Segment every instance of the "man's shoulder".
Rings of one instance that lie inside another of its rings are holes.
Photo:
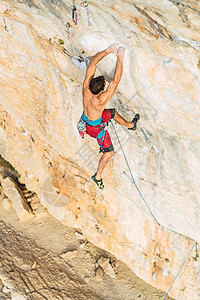
[[[106,91],[104,92],[98,97],[100,102],[108,101],[113,97]]]
[[[83,93],[83,97],[87,99],[85,100],[90,100],[94,102],[101,102],[101,95],[98,96],[92,93],[89,88],[83,88],[82,93]]]
[[[96,103],[98,98],[89,91],[85,90],[83,90],[83,100],[85,103],[89,103],[93,104],[91,103]]]
[[[93,95],[90,90],[88,86],[87,85],[83,85],[82,91],[83,95],[90,95],[88,96],[92,95],[91,96]]]

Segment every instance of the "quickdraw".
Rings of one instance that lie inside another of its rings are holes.
[[[73,47],[71,39],[71,34],[69,28],[70,28],[70,24],[68,21],[66,25],[67,29],[67,33],[69,38],[71,49],[72,53],[73,51]]]
[[[75,0],[73,0],[73,6],[72,15],[72,19],[75,25],[77,25],[77,11],[75,3]]]
[[[88,24],[89,27],[90,25],[90,19],[89,14],[88,1],[86,0],[84,3],[85,8],[87,16]]]
[[[81,59],[82,57],[84,61],[86,64],[86,68],[88,68],[90,60],[86,57],[85,52],[82,48],[81,53]]]
[[[8,28],[6,24],[5,18],[3,16],[4,25],[5,31],[8,32],[9,32]]]

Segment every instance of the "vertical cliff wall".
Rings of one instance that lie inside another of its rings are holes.
[[[0,2],[0,114],[0,152],[5,159],[9,160],[21,175],[21,179],[29,189],[37,193],[42,203],[50,213],[63,223],[80,229],[89,240],[114,254],[128,265],[139,276],[156,287],[167,290],[193,244],[192,241],[158,226],[152,218],[137,191],[134,187],[113,129],[109,129],[115,147],[116,153],[104,172],[105,191],[100,192],[89,179],[95,170],[99,158],[97,142],[87,137],[83,142],[77,132],[76,124],[82,111],[81,93],[87,62],[89,58],[112,43],[118,42],[126,47],[123,76],[116,94],[107,106],[117,108],[122,115],[130,120],[136,111],[142,116],[137,131],[129,133],[126,129],[115,125],[132,171],[139,188],[159,223],[196,241],[200,241],[199,226],[200,201],[199,173],[200,165],[199,120],[200,64],[199,55],[200,45],[199,18],[200,8],[197,1],[160,1],[92,1],[87,8],[83,2],[77,0],[78,24],[74,25],[71,19],[72,1],[7,0]],[[200,286],[199,275],[199,262],[191,257],[170,293],[178,299],[198,299]],[[98,65],[97,73],[105,75],[108,82],[112,79],[116,61],[115,56],[111,54]],[[68,32],[67,21],[71,26]]]

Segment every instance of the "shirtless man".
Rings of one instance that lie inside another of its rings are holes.
[[[103,170],[112,156],[114,155],[114,148],[111,141],[108,131],[104,131],[104,123],[108,122],[112,118],[118,123],[125,126],[130,129],[135,130],[134,121],[130,122],[126,121],[121,115],[117,113],[116,109],[105,109],[107,102],[111,99],[114,94],[119,83],[123,72],[123,62],[125,47],[119,47],[118,49],[118,44],[113,44],[105,50],[98,53],[92,58],[88,67],[83,85],[83,113],[82,118],[86,123],[86,133],[92,137],[96,138],[103,153],[98,165],[97,172],[91,177],[101,190],[104,188],[102,177]],[[105,80],[104,76],[99,76],[94,78],[97,63],[110,53],[116,54],[117,58],[117,63],[114,78],[110,83],[106,91],[104,91],[105,85]]]

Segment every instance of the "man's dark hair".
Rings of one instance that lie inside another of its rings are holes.
[[[105,84],[105,77],[103,76],[99,76],[94,78],[90,81],[90,83],[89,88],[92,93],[96,95],[102,91],[104,90]]]

